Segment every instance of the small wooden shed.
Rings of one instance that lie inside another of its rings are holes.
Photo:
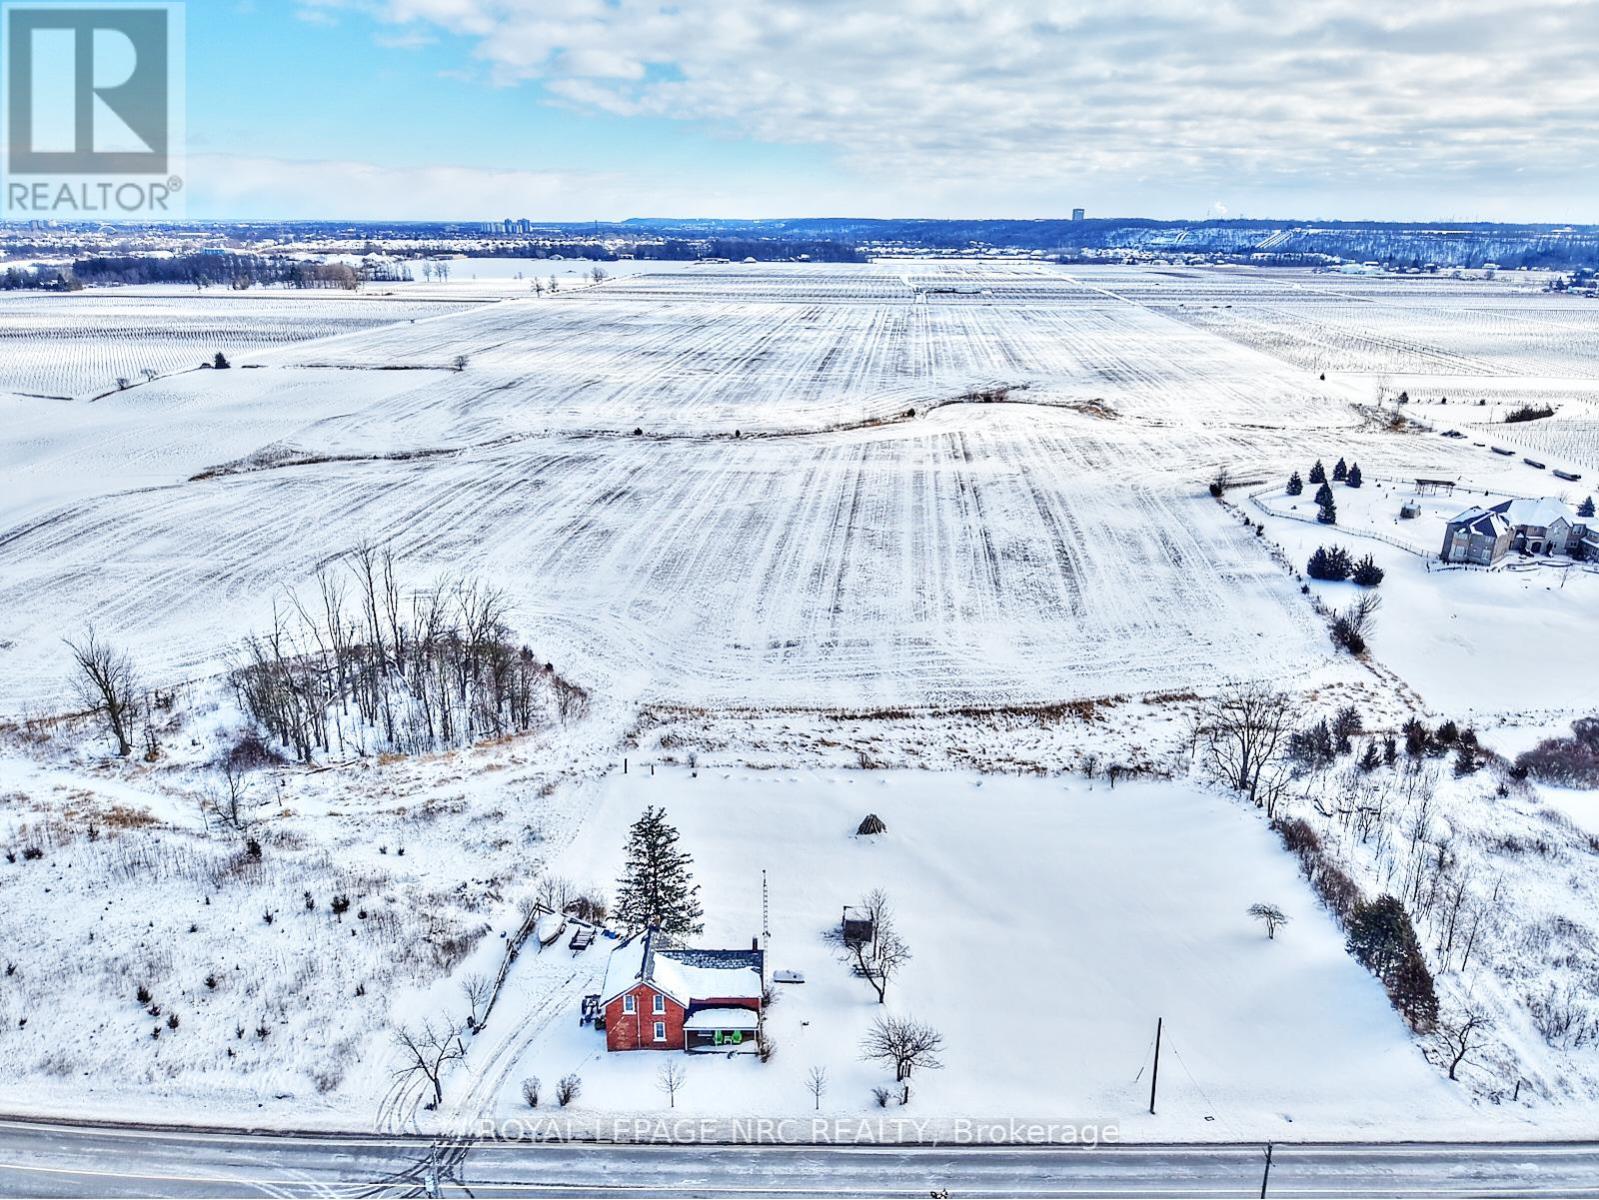
[[[851,947],[870,943],[875,938],[875,923],[871,910],[852,906],[844,906],[841,923],[841,934],[844,944]]]

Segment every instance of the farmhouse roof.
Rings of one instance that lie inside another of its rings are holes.
[[[1503,513],[1497,510],[1486,510],[1476,505],[1453,517],[1448,523],[1450,527],[1463,526],[1471,533],[1496,539],[1510,528],[1510,523]]]
[[[1511,526],[1548,527],[1563,518],[1569,524],[1573,522],[1573,515],[1564,503],[1554,498],[1544,497],[1536,499],[1513,499],[1494,506],[1491,511],[1504,514]]]
[[[600,1002],[602,1006],[641,982],[647,984],[686,1007],[701,999],[760,999],[764,990],[764,952],[758,949],[735,950],[670,947],[658,929],[653,928],[628,938],[613,950],[608,961]]]

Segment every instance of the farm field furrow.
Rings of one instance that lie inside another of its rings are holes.
[[[63,595],[91,593],[96,620],[118,629],[163,676],[220,668],[227,647],[266,622],[283,589],[360,539],[390,540],[419,585],[446,573],[481,572],[512,593],[526,638],[573,676],[654,699],[710,704],[819,706],[1003,704],[1199,683],[1219,668],[1305,670],[1331,657],[1317,622],[1281,575],[1213,505],[1149,465],[1133,434],[1106,445],[1090,417],[1007,406],[938,414],[920,426],[815,439],[698,443],[529,441],[507,450],[408,463],[328,464],[271,470],[82,502],[0,544],[1,600],[16,616],[9,660],[22,697],[54,687],[50,634]],[[1092,464],[1111,455],[1141,478],[1110,484]],[[1144,596],[1112,585],[1134,573],[1152,580]],[[185,531],[210,531],[199,545]]]

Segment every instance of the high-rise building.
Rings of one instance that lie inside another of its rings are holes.
[[[1085,218],[1085,209],[1081,207],[1072,208],[1071,218],[1073,222],[1083,221]]]

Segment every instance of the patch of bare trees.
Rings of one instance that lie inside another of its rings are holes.
[[[286,611],[275,605],[271,629],[247,639],[231,679],[242,708],[303,762],[332,748],[364,750],[369,736],[383,748],[410,752],[456,746],[533,728],[553,715],[565,723],[586,714],[589,694],[559,676],[511,637],[505,594],[476,580],[460,579],[412,594],[403,593],[391,551],[363,544],[345,556],[340,566],[317,572],[314,603],[292,594]]]

